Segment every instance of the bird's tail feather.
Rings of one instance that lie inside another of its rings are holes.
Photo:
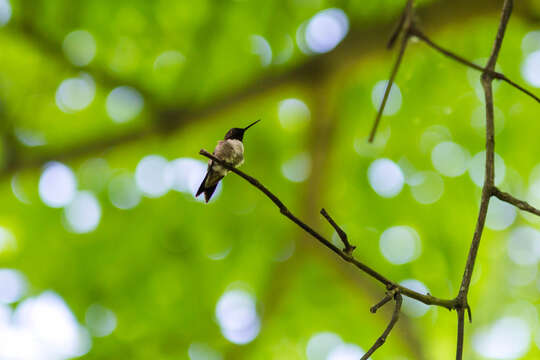
[[[222,176],[217,177],[213,176],[210,176],[210,170],[206,175],[201,184],[196,194],[196,198],[197,197],[204,192],[205,198],[206,203],[208,203],[216,189],[217,186],[219,182],[224,177]]]
[[[216,189],[218,183],[216,183],[216,184],[212,186],[207,188],[204,190],[205,198],[206,203],[208,203]]]
[[[205,191],[205,184],[208,178],[209,174],[209,172],[207,172],[197,192],[195,196],[198,197],[201,193]]]

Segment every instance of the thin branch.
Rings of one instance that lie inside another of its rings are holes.
[[[390,77],[386,85],[385,90],[382,101],[379,107],[373,126],[368,139],[369,143],[373,142],[375,135],[387,102],[393,84],[401,63],[410,37],[408,31],[403,35],[398,55],[391,72]]]
[[[508,193],[504,192],[500,190],[496,187],[493,187],[493,195],[501,200],[511,204],[515,206],[524,211],[526,211],[536,215],[540,216],[540,210],[534,207],[525,201],[516,198]]]
[[[468,291],[484,225],[490,198],[493,192],[494,182],[494,148],[495,144],[494,137],[494,110],[492,84],[493,77],[488,72],[484,72],[481,80],[485,95],[486,111],[486,155],[485,176],[479,214],[475,231],[471,245],[458,297],[461,297],[462,305],[465,305]],[[496,62],[502,43],[513,5],[513,0],[505,0],[502,11],[501,20],[492,51],[486,66],[486,70],[494,70]]]
[[[458,309],[457,312],[458,320],[457,341],[456,360],[462,360],[463,356],[464,331],[464,309]]]
[[[482,75],[481,80],[485,96],[486,116],[486,154],[485,177],[483,187],[479,213],[464,272],[459,292],[456,298],[460,304],[457,309],[458,315],[458,335],[456,359],[461,360],[463,356],[464,318],[465,309],[469,308],[467,297],[485,222],[490,199],[494,192],[494,178],[495,174],[494,155],[494,111],[492,81],[495,77],[491,74],[494,70],[504,37],[505,32],[509,21],[513,6],[513,0],[505,0],[503,6],[500,22],[493,48],[485,69]]]
[[[224,167],[247,181],[262,192],[279,208],[280,212],[316,239],[325,246],[335,253],[345,261],[352,264],[362,271],[388,288],[396,288],[401,294],[419,301],[427,305],[434,305],[443,307],[450,310],[455,308],[457,303],[455,299],[440,299],[428,294],[422,294],[398,284],[395,283],[384,276],[367,265],[354,258],[352,255],[348,254],[340,249],[290,212],[280,199],[269,190],[256,179],[239,170],[205,150],[201,149],[199,153],[204,156],[218,163]]]
[[[394,293],[392,293],[388,292],[383,299],[376,304],[370,308],[370,312],[374,314],[378,311],[379,307],[380,308],[390,301],[391,301],[394,295]]]
[[[362,356],[361,360],[366,360],[381,346],[385,343],[386,339],[393,328],[399,319],[399,315],[402,303],[402,297],[398,290],[394,296],[395,302],[395,306],[393,314],[389,324],[380,337],[376,341],[374,345]]]
[[[401,33],[403,33],[404,27],[409,13],[413,11],[413,0],[408,0],[406,4],[405,9],[403,10],[399,20],[387,44],[387,48],[390,49],[392,48]]]
[[[425,43],[432,48],[445,56],[450,58],[468,67],[481,72],[488,72],[495,79],[504,81],[515,88],[529,96],[538,102],[540,102],[540,98],[531,92],[516,83],[503,74],[498,72],[494,70],[490,70],[474,63],[448,50],[443,48],[435,43],[426,35],[420,30],[414,26],[413,26],[410,31],[412,35],[423,41]]]
[[[348,240],[347,234],[339,227],[326,211],[323,207],[320,212],[323,217],[327,220],[336,231],[338,235],[342,241],[345,247],[343,251],[348,254],[351,255],[353,251],[354,251],[356,247],[351,245]]]

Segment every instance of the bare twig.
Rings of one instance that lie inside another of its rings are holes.
[[[377,312],[379,308],[380,308],[390,301],[391,301],[394,295],[394,293],[387,292],[384,298],[376,304],[370,308],[370,312],[374,314],[375,313]]]
[[[338,235],[342,241],[345,247],[343,251],[348,254],[352,254],[352,253],[356,247],[351,245],[348,240],[347,234],[339,227],[326,211],[323,207],[320,212],[323,217],[327,220],[336,231]]]
[[[457,345],[456,356],[456,360],[462,360],[463,354],[464,331],[464,308],[463,310],[462,308],[457,310],[458,322],[458,326]]]
[[[402,37],[399,52],[391,72],[390,77],[386,85],[382,101],[380,105],[371,131],[368,139],[369,143],[373,142],[375,135],[387,102],[392,87],[403,58],[407,46],[411,35],[410,31],[413,21],[414,13],[413,0],[408,0],[402,14],[397,26],[389,41],[388,46],[390,49],[401,33]]]
[[[432,48],[445,56],[450,58],[468,67],[481,72],[486,72],[490,74],[495,79],[501,80],[506,82],[510,85],[529,96],[538,102],[540,102],[540,98],[531,92],[527,90],[510,79],[503,74],[498,72],[493,69],[485,68],[466,59],[448,50],[443,48],[432,41],[431,39],[415,26],[411,26],[410,34],[414,36],[421,40],[425,43]]]
[[[500,190],[495,186],[493,189],[493,195],[501,200],[511,204],[517,207],[522,210],[529,212],[536,215],[540,216],[540,210],[534,207],[525,201],[516,198],[508,193],[504,192]]]
[[[463,355],[464,319],[464,311],[469,307],[467,298],[473,271],[488,210],[490,198],[494,192],[494,176],[495,172],[494,157],[494,111],[492,81],[495,77],[490,73],[494,71],[495,67],[509,19],[513,8],[513,0],[505,0],[504,2],[501,19],[491,54],[487,62],[486,69],[482,74],[481,81],[485,95],[486,113],[486,155],[485,176],[479,213],[464,272],[459,292],[457,298],[459,305],[458,310],[458,335],[456,359],[461,360]]]
[[[407,32],[403,36],[400,47],[398,55],[391,72],[390,77],[386,85],[385,90],[382,101],[379,107],[373,126],[368,139],[369,142],[373,142],[375,135],[387,102],[390,92],[399,68],[405,52],[408,42],[410,36],[407,29]]]
[[[390,49],[392,48],[401,33],[403,33],[404,27],[409,13],[413,11],[413,0],[408,0],[405,6],[405,8],[402,12],[399,20],[387,44],[387,48]]]
[[[395,305],[393,314],[389,324],[388,325],[381,336],[377,339],[374,345],[362,356],[361,360],[366,360],[381,346],[385,343],[386,339],[393,328],[399,319],[399,315],[402,303],[402,297],[398,290],[394,295]]]
[[[429,294],[422,294],[398,284],[390,280],[372,268],[356,259],[352,255],[345,252],[340,249],[290,212],[280,199],[269,190],[256,179],[237,169],[205,150],[201,149],[199,153],[204,156],[218,163],[232,172],[243,178],[262,192],[279,208],[280,212],[316,239],[325,246],[335,253],[345,261],[350,263],[371,277],[384,285],[388,288],[396,288],[403,295],[417,300],[427,305],[433,305],[443,307],[450,310],[456,307],[456,299],[443,299],[437,298]]]

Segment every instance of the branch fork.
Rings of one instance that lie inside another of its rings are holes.
[[[382,345],[398,320],[403,298],[405,296],[415,299],[427,305],[441,306],[449,310],[456,310],[458,319],[456,360],[462,360],[463,354],[465,312],[467,312],[469,321],[472,321],[471,309],[467,298],[475,262],[487,214],[490,198],[494,196],[523,210],[538,215],[540,211],[528,203],[498,189],[494,184],[494,111],[492,87],[492,80],[502,80],[539,102],[539,98],[502,74],[495,71],[495,67],[513,5],[513,0],[505,0],[498,31],[491,54],[485,67],[480,66],[437,45],[418,29],[414,20],[413,0],[407,0],[407,4],[389,41],[388,48],[392,47],[401,35],[401,45],[388,82],[369,137],[369,142],[373,141],[381,117],[388,99],[389,93],[398,71],[410,38],[414,36],[445,56],[457,62],[482,73],[481,82],[484,90],[486,107],[486,157],[485,178],[478,217],[459,292],[455,298],[449,300],[437,298],[429,294],[422,294],[398,284],[390,280],[353,256],[355,246],[351,245],[345,232],[333,219],[323,207],[320,212],[337,233],[345,248],[341,249],[325,238],[290,212],[280,199],[257,180],[212,155],[204,149],[200,150],[200,154],[218,163],[243,178],[266,195],[279,209],[281,214],[288,218],[345,261],[353,265],[386,287],[385,297],[369,309],[371,313],[376,313],[378,309],[391,301],[395,303],[392,318],[383,333],[361,359],[366,359]]]

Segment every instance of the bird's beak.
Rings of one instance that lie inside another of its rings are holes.
[[[245,131],[260,121],[260,119],[256,121],[251,124],[245,128],[244,127],[244,131]]]

